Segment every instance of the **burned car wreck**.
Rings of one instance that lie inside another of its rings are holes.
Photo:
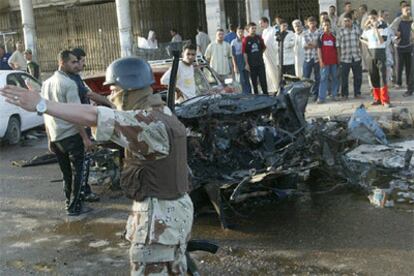
[[[318,157],[322,151],[320,146],[313,147],[316,141],[312,135],[312,142],[308,135],[309,129],[304,115],[312,83],[306,81],[294,82],[285,88],[285,92],[276,96],[262,95],[224,94],[205,95],[194,98],[176,106],[176,114],[187,128],[188,144],[188,161],[192,176],[192,190],[191,195],[197,211],[201,208],[207,196],[214,207],[220,218],[221,223],[224,228],[229,227],[228,218],[237,213],[238,205],[246,201],[259,197],[268,197],[276,199],[285,197],[297,188],[297,182],[308,174],[311,168],[318,166]]]

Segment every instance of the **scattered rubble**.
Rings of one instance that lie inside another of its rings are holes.
[[[414,204],[414,182],[413,177],[414,159],[412,158],[414,149],[414,140],[396,143],[392,143],[387,146],[379,145],[361,145],[349,152],[345,154],[344,159],[346,160],[344,168],[350,173],[361,177],[359,178],[350,178],[350,182],[362,188],[365,192],[369,194],[368,198],[373,205],[379,207],[392,207],[402,203]]]
[[[117,149],[106,148],[99,145],[98,149],[91,154],[91,161],[89,174],[88,183],[92,185],[107,185],[111,190],[115,190],[120,189],[120,180],[121,162],[121,158],[120,151]]]
[[[392,120],[385,117],[375,120],[369,116],[364,106],[358,108],[349,120],[335,117],[305,119],[304,115],[312,83],[304,81],[290,83],[284,93],[276,96],[260,95],[226,94],[202,95],[189,100],[176,106],[176,114],[187,128],[188,146],[188,164],[190,168],[192,188],[191,195],[197,212],[203,210],[211,203],[217,213],[224,228],[230,227],[232,217],[248,215],[254,206],[302,195],[309,192],[308,188],[316,183],[327,183],[322,191],[311,191],[318,194],[331,192],[340,186],[357,187],[367,195],[372,204],[378,207],[392,207],[404,204],[414,204],[414,181],[412,170],[414,163],[412,157],[414,150],[414,140],[395,143],[391,143],[392,139],[400,136],[400,131],[414,127],[414,118],[407,109],[393,110]],[[100,147],[91,156],[89,184],[107,184],[113,189],[118,189],[122,162],[119,150]],[[53,154],[42,158],[35,158],[26,162],[15,162],[18,166],[34,165],[53,160]]]

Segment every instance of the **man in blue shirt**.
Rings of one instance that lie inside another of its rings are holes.
[[[244,56],[242,50],[242,42],[244,34],[244,29],[240,26],[238,27],[237,28],[237,37],[231,42],[233,66],[236,77],[240,83],[241,84],[243,93],[247,94],[251,94],[251,88],[249,78],[249,72],[245,69],[245,65]]]
[[[229,27],[230,32],[225,35],[224,40],[225,41],[230,44],[231,44],[231,43],[235,38],[236,40],[237,35],[236,34],[236,26],[235,26],[232,24],[230,24]]]
[[[10,58],[11,54],[8,53],[7,54],[4,46],[0,45],[0,70],[12,70],[12,69],[8,64],[8,59]]]

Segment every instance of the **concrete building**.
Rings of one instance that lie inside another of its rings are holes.
[[[280,15],[289,22],[296,18],[303,19],[311,15],[316,15],[321,11],[333,4],[337,6],[340,14],[344,0],[200,0],[129,0],[132,25],[132,32],[135,38],[139,35],[146,37],[149,30],[155,30],[159,42],[166,42],[170,40],[169,29],[173,28],[177,29],[184,39],[194,39],[197,25],[202,26],[213,39],[217,27],[228,28],[229,24],[244,25],[251,21],[257,22],[261,16],[268,16],[273,21],[274,15]],[[120,56],[119,38],[115,4],[115,0],[33,0],[34,17],[37,42],[37,49],[38,59],[43,71],[53,71],[56,66],[56,55],[60,50],[73,47],[83,47],[88,55],[88,69],[94,71],[104,70],[111,61]],[[10,50],[16,40],[24,40],[19,0],[0,0],[0,32],[15,31],[16,35],[6,36],[6,42],[0,37],[0,44],[6,43]],[[388,9],[393,16],[398,10],[398,0],[355,0],[351,1],[356,9],[363,2],[371,7]]]

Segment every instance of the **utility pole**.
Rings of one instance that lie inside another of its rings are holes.
[[[116,0],[116,6],[118,26],[121,52],[121,57],[132,56],[132,29],[131,24],[130,9],[129,0]]]
[[[413,17],[414,13],[414,0],[411,0],[411,14]]]
[[[37,61],[37,48],[36,41],[37,41],[35,29],[35,22],[34,18],[33,5],[31,0],[19,0],[20,7],[22,20],[23,29],[24,37],[24,42],[26,49],[29,48],[32,50],[33,58],[33,60]]]

